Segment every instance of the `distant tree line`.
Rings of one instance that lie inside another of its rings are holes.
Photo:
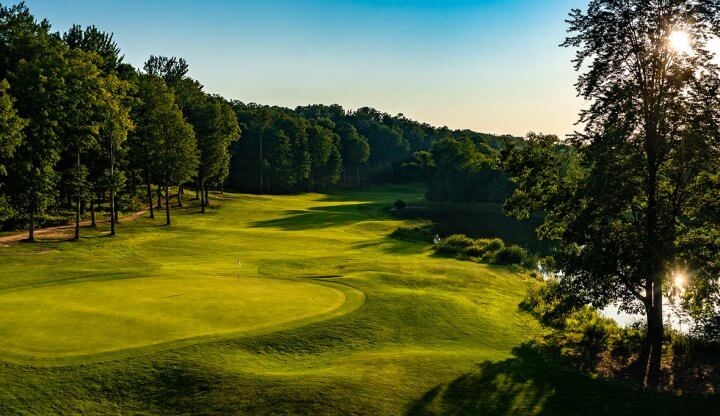
[[[64,218],[72,211],[76,223],[75,239],[79,239],[81,219],[88,217],[94,226],[98,211],[109,218],[113,235],[119,212],[144,203],[152,217],[163,207],[167,225],[171,223],[170,205],[182,206],[183,188],[193,187],[203,213],[208,203],[210,187],[248,192],[273,193],[320,191],[332,186],[361,186],[385,182],[427,182],[429,199],[455,201],[504,200],[510,186],[504,174],[495,168],[499,152],[511,138],[435,127],[366,107],[352,111],[337,105],[313,105],[291,109],[232,101],[204,92],[202,84],[188,76],[188,64],[183,58],[151,56],[140,70],[126,63],[113,35],[92,27],[73,26],[65,33],[53,32],[47,20],[38,21],[24,3],[12,6],[0,6],[0,228],[29,228],[29,240],[34,239],[34,229],[54,216]]]
[[[521,142],[517,138],[478,133],[466,130],[451,130],[446,127],[439,128],[408,119],[402,114],[395,116],[367,107],[349,111],[338,105],[312,105],[291,109],[233,102],[233,106],[243,133],[242,138],[231,147],[232,160],[228,185],[236,190],[247,192],[277,193],[321,190],[336,184],[354,186],[388,182],[425,182],[428,187],[428,198],[432,200],[455,201],[503,201],[511,190],[505,174],[496,168],[499,152],[509,142]]]

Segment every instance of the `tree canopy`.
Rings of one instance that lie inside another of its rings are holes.
[[[584,129],[569,140],[573,150],[557,152],[558,139],[546,136],[531,136],[525,149],[507,153],[507,168],[518,188],[505,206],[510,213],[523,218],[530,212],[548,213],[540,233],[561,243],[555,260],[566,275],[561,284],[578,300],[600,307],[616,302],[622,310],[646,313],[648,326],[646,346],[639,362],[647,372],[647,385],[658,384],[663,334],[663,294],[677,275],[692,275],[693,286],[704,287],[718,276],[704,266],[716,262],[718,237],[717,221],[709,221],[696,209],[713,191],[713,177],[718,167],[720,104],[718,100],[720,80],[706,43],[716,32],[720,14],[716,2],[667,0],[657,2],[593,0],[586,11],[572,10],[569,21],[569,36],[563,45],[576,49],[575,66],[579,73],[577,93],[591,103],[579,116]],[[683,51],[673,47],[670,38],[680,32],[687,35],[693,51]]]

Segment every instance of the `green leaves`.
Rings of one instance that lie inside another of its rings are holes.
[[[23,139],[23,130],[27,124],[26,120],[19,117],[14,107],[15,99],[9,95],[9,84],[5,79],[0,82],[0,175],[4,175],[7,173],[2,161],[11,157],[17,147]]]
[[[535,212],[547,214],[545,223],[538,231],[542,237],[559,239],[560,245],[556,258],[558,266],[566,275],[561,284],[568,293],[597,307],[617,302],[622,310],[649,312],[661,308],[660,287],[667,287],[672,271],[681,266],[690,267],[692,286],[697,285],[696,298],[705,301],[719,298],[710,294],[708,282],[717,281],[718,223],[718,147],[720,107],[716,92],[720,87],[720,77],[704,42],[713,36],[712,27],[719,17],[717,7],[706,7],[712,2],[700,1],[688,8],[686,1],[672,0],[661,2],[592,0],[586,12],[574,9],[570,16],[570,35],[563,46],[576,48],[576,70],[581,71],[577,85],[579,95],[590,101],[590,106],[579,116],[585,130],[562,144],[554,137],[530,135],[525,145],[511,149],[504,154],[505,166],[517,188],[504,207],[508,213],[523,219]],[[695,54],[681,54],[669,47],[668,37],[680,27],[689,34]]]

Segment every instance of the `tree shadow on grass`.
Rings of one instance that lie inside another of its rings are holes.
[[[280,212],[284,216],[275,219],[259,221],[252,223],[250,227],[263,228],[278,228],[288,231],[297,231],[345,226],[354,223],[368,219],[380,206],[369,203],[367,204],[335,205],[310,208],[306,210],[289,210]]]
[[[720,401],[717,396],[678,396],[637,390],[630,386],[593,378],[565,367],[550,360],[532,344],[524,344],[513,351],[515,357],[499,362],[486,362],[479,364],[477,368],[447,383],[436,386],[413,403],[407,410],[407,415],[620,415],[642,414],[668,415],[691,414],[695,415],[716,414]]]
[[[381,251],[388,254],[402,254],[406,255],[411,254],[418,254],[427,250],[428,244],[414,243],[387,237],[384,238],[374,239],[369,241],[353,244],[353,249],[373,249]]]

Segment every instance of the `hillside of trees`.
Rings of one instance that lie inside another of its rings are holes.
[[[233,189],[245,192],[278,193],[322,190],[332,185],[339,184],[354,186],[389,182],[427,182],[429,199],[467,201],[475,198],[499,200],[495,185],[504,186],[508,182],[495,169],[494,162],[507,141],[519,141],[509,136],[497,136],[465,130],[461,131],[435,127],[408,119],[402,114],[395,116],[367,107],[352,111],[337,105],[312,105],[290,109],[232,102],[243,133],[241,139],[231,147],[232,159],[227,185]]]
[[[204,91],[201,82],[188,77],[188,64],[183,58],[151,56],[140,70],[126,63],[112,35],[92,26],[74,26],[65,32],[53,32],[49,21],[36,19],[25,4],[0,7],[0,224],[3,229],[28,228],[31,241],[35,226],[74,215],[78,239],[80,219],[89,216],[94,224],[96,211],[110,216],[113,226],[119,210],[127,211],[145,203],[153,217],[156,209],[164,207],[167,224],[171,224],[170,204],[183,205],[178,191],[177,202],[171,202],[172,189],[195,188],[204,212],[211,188],[262,193],[286,193],[325,190],[332,186],[359,186],[387,182],[427,182],[429,199],[445,201],[502,200],[507,196],[508,181],[495,167],[500,151],[507,142],[520,139],[436,127],[365,107],[352,112],[337,105],[313,105],[291,109],[232,101]]]

